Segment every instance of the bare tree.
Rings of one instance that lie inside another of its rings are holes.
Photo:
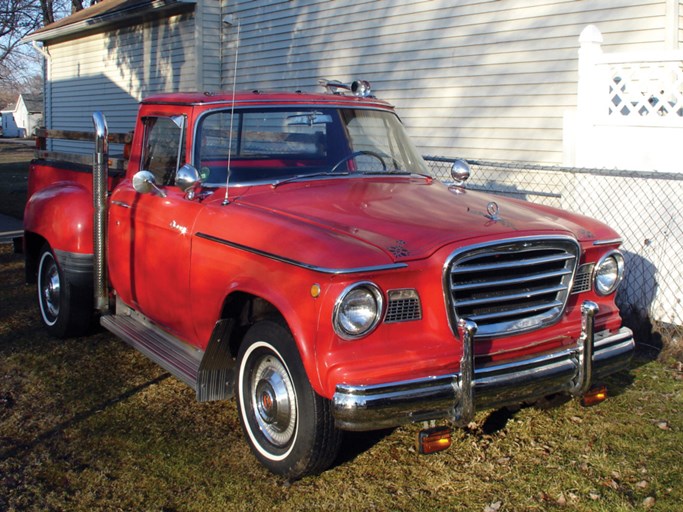
[[[43,24],[47,25],[55,21],[54,9],[53,0],[38,0],[42,11],[43,17]]]
[[[26,79],[35,73],[36,56],[30,46],[21,42],[22,38],[41,27],[52,23],[63,16],[82,10],[87,0],[0,0],[0,80],[7,81],[15,81],[21,79]]]
[[[74,13],[84,9],[84,5],[83,0],[71,0],[71,12]]]
[[[21,40],[24,36],[40,27],[42,23],[42,15],[36,0],[0,0],[0,79],[7,80],[15,73],[24,67],[26,53],[21,44]]]

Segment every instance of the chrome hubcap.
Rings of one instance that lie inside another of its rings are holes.
[[[42,301],[44,308],[44,313],[48,319],[53,320],[59,315],[60,284],[58,268],[52,258],[46,263],[41,276],[40,290]]]
[[[252,397],[252,405],[255,412],[255,418],[262,433],[270,443],[278,447],[286,446],[295,432],[297,416],[296,397],[291,379],[284,365],[275,357],[268,355],[259,360],[252,375],[251,383]]]

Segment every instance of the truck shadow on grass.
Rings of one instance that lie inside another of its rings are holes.
[[[332,467],[340,466],[353,461],[359,456],[368,451],[373,447],[381,442],[390,436],[395,432],[396,428],[389,428],[380,430],[357,432],[348,431],[344,433],[343,439],[339,453]]]
[[[568,394],[560,393],[547,397],[534,403],[505,407],[491,411],[482,424],[472,428],[467,427],[468,432],[474,434],[492,435],[505,429],[509,421],[513,420],[519,411],[529,408],[534,408],[542,410],[549,410],[564,407],[571,401],[577,399]],[[593,384],[606,386],[608,393],[607,400],[624,394],[635,383],[635,377],[631,371],[656,359],[651,350],[639,349],[636,353],[628,369],[611,375]],[[594,407],[600,407],[599,403]]]
[[[140,385],[134,387],[119,395],[94,406],[87,410],[76,414],[69,419],[37,435],[29,442],[18,442],[11,446],[6,450],[0,452],[0,459],[17,457],[45,442],[62,434],[68,429],[87,420],[95,415],[124,401],[152,386],[160,383],[171,377],[170,373],[165,373]]]

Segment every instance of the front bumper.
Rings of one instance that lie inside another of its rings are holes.
[[[463,353],[459,373],[406,381],[364,386],[344,384],[337,385],[333,400],[334,415],[337,426],[342,429],[358,431],[388,428],[411,422],[448,418],[460,423],[466,423],[472,418],[476,410],[534,401],[556,393],[568,393],[581,397],[595,380],[628,367],[635,346],[632,331],[624,326],[616,333],[603,332],[595,333],[593,320],[598,308],[595,303],[586,301],[582,307],[582,333],[576,346],[553,353],[522,360],[478,368],[474,366],[473,345],[476,324],[465,320],[460,323],[460,337],[463,341]]]

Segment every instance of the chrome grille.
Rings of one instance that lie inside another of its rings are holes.
[[[477,337],[485,337],[529,331],[552,323],[558,319],[565,307],[579,258],[579,246],[574,240],[562,237],[553,238],[510,240],[467,248],[452,255],[446,267],[445,284],[454,331],[458,319],[466,318],[478,324]]]

